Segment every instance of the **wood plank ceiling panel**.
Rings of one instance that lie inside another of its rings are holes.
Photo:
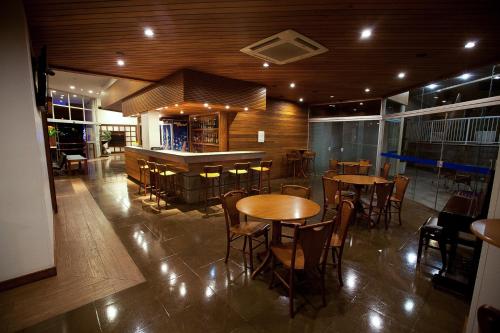
[[[259,83],[268,87],[268,95],[296,101],[301,96],[308,102],[323,102],[378,97],[486,64],[499,61],[500,45],[497,41],[500,34],[500,2],[491,0],[467,1],[432,1],[428,0],[390,1],[363,0],[357,1],[204,1],[179,1],[174,3],[160,0],[71,1],[55,0],[24,0],[32,42],[35,52],[43,45],[48,45],[50,64],[54,66],[152,81],[156,81],[182,68],[189,68],[232,78]],[[329,52],[315,57],[282,66],[274,65],[267,69],[262,68],[262,61],[239,52],[245,46],[286,29],[294,29],[328,48]],[[373,27],[372,39],[360,41],[359,34],[364,27]],[[463,49],[465,41],[478,40],[478,46],[471,50]],[[117,52],[121,52],[126,63],[124,67],[116,66]],[[145,26],[155,30],[154,38],[146,38],[143,33]],[[408,76],[403,80],[397,79],[396,74],[404,70]],[[296,83],[296,89],[288,88],[291,81]],[[370,94],[363,92],[366,87],[372,88]]]

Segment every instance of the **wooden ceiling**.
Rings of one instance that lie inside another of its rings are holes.
[[[50,65],[56,67],[151,81],[156,81],[182,68],[189,68],[223,76],[264,84],[268,87],[268,95],[295,101],[302,97],[309,103],[380,97],[482,65],[495,63],[500,58],[500,18],[500,1],[425,0],[391,1],[368,0],[348,1],[219,1],[99,0],[24,0],[33,47],[36,52],[45,43],[48,47]],[[286,29],[293,29],[328,48],[330,52],[294,63],[263,69],[262,61],[239,52],[243,47]],[[360,41],[359,35],[364,27],[373,27],[372,39]],[[144,27],[154,28],[155,36],[151,39],[144,37]],[[477,47],[468,50],[463,47],[467,40],[478,40]],[[116,66],[117,52],[121,52],[126,63],[124,67]],[[408,76],[403,80],[397,79],[396,74],[404,70]],[[288,88],[291,81],[296,83],[295,89]],[[368,94],[363,91],[367,86],[372,91]]]

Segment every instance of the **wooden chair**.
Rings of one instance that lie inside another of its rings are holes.
[[[341,269],[343,251],[349,225],[351,224],[355,217],[355,208],[353,202],[348,200],[343,200],[339,206],[339,212],[336,217],[330,242],[330,248],[332,252],[332,259],[334,266],[337,265],[337,270],[338,278],[340,286],[343,286],[342,271],[342,267]]]
[[[147,181],[147,173],[149,168],[145,160],[143,159],[138,159],[137,162],[138,162],[139,172],[139,188],[138,193],[140,196],[141,192],[141,188],[144,187],[144,192],[146,195]]]
[[[306,199],[310,199],[311,192],[311,188],[309,188],[297,185],[282,185],[281,188],[281,194],[300,197]],[[304,225],[308,222],[305,220],[297,220],[293,221],[288,221],[287,220],[288,224],[299,225]],[[289,238],[291,238],[291,236],[282,233],[282,237]],[[282,228],[282,230],[285,230],[286,226],[286,225]]]
[[[168,170],[171,169],[171,165],[165,164],[159,164],[159,162],[156,166],[157,170],[156,177],[156,182],[155,186],[156,190],[157,208],[158,212],[162,210],[160,204],[162,197],[165,202],[165,208],[167,208],[168,202],[168,195],[175,192],[175,180],[174,176],[177,174],[174,171]]]
[[[235,190],[239,190],[242,189],[241,186],[241,180],[240,176],[242,175],[246,175],[246,187],[248,187],[249,183],[249,172],[251,165],[248,161],[243,163],[235,163],[234,165],[234,169],[232,169],[228,170],[229,173],[235,176]]]
[[[344,164],[343,167],[343,174],[350,175],[358,175],[359,173],[359,165],[357,164]]]
[[[258,166],[250,167],[253,172],[258,174],[258,187],[256,188],[252,187],[252,191],[258,192],[260,194],[265,190],[267,190],[267,193],[271,194],[271,184],[270,180],[271,174],[272,160],[268,160],[270,161],[260,161],[260,165]],[[264,186],[264,175],[266,178],[267,186]]]
[[[325,177],[332,178],[338,175],[338,171],[335,169],[331,169],[326,171],[325,172],[323,176]]]
[[[286,153],[287,173],[289,174],[291,168],[293,180],[298,175],[296,174],[300,171],[299,167],[299,165],[301,161],[301,157],[298,151],[294,151]]]
[[[205,213],[208,214],[208,205],[209,201],[214,200],[220,200],[222,196],[222,179],[223,165],[207,165],[203,167],[203,171],[200,175],[202,188],[204,188],[205,200]],[[218,192],[217,196],[215,193],[215,189],[217,186]],[[209,195],[210,189],[212,193],[210,198]]]
[[[332,170],[336,170],[334,171],[338,172],[339,166],[339,161],[335,159],[331,159],[330,161],[329,159],[329,169]]]
[[[227,193],[222,197],[222,205],[224,209],[225,221],[226,225],[227,243],[225,261],[226,264],[229,257],[231,245],[232,242],[242,237],[244,238],[243,249],[237,249],[242,251],[244,255],[249,255],[249,261],[250,271],[253,272],[253,255],[255,249],[264,244],[268,251],[268,232],[270,227],[267,223],[248,221],[245,215],[245,221],[241,222],[239,211],[235,208],[238,201],[246,196],[246,192],[242,190],[235,190]],[[262,241],[257,238],[264,235],[264,240]],[[248,252],[246,251],[247,241],[248,243]],[[258,244],[254,246],[254,241]],[[246,259],[245,261],[245,269],[246,267]]]
[[[391,166],[389,162],[385,162],[382,168],[381,167],[380,177],[385,178],[383,179],[388,179],[389,177],[390,166]]]
[[[368,214],[364,214],[369,221],[371,227],[372,225],[373,227],[372,216],[376,216],[376,224],[378,225],[380,221],[382,215],[384,215],[385,229],[389,228],[388,227],[388,220],[389,202],[394,186],[394,182],[382,183],[375,182],[372,188],[370,199],[368,203],[363,200],[363,204],[368,211]]]
[[[396,175],[394,179],[395,186],[394,184],[395,189],[394,194],[390,197],[389,212],[389,217],[391,217],[393,213],[398,213],[399,225],[402,225],[401,216],[402,206],[404,198],[409,182],[409,178],[405,176],[400,175]],[[394,212],[392,211],[393,207],[396,211]]]
[[[326,306],[325,289],[325,283],[326,263],[328,252],[328,242],[332,234],[333,220],[316,224],[301,226],[294,224],[288,225],[294,228],[293,242],[271,245],[271,262],[272,276],[269,287],[272,288],[276,277],[288,289],[289,295],[289,311],[290,317],[294,318],[295,271],[301,271],[314,274],[319,274],[322,294],[323,306]],[[276,262],[280,262],[289,272],[288,277],[281,276],[276,270]]]
[[[328,211],[334,211],[334,218],[337,214],[339,204],[342,200],[341,182],[325,176],[322,177],[323,189],[323,199],[324,197],[323,210],[322,221],[325,221],[325,218]]]
[[[308,176],[310,172],[312,172],[314,176],[315,172],[315,162],[316,152],[310,151],[305,151],[302,155],[304,173]]]
[[[370,160],[362,159],[360,160],[359,161],[359,167],[358,171],[360,175],[368,175],[370,170],[371,161]]]
[[[66,166],[67,162],[67,154],[63,152],[62,152],[60,157],[58,161],[56,162],[52,162],[52,168],[54,172],[54,174],[61,175],[63,174],[63,171]]]

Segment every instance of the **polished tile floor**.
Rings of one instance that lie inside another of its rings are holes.
[[[119,155],[90,164],[91,172],[83,177],[90,192],[111,224],[145,278],[146,282],[93,302],[29,328],[26,332],[404,332],[462,332],[469,305],[461,299],[433,288],[430,282],[431,275],[437,271],[438,256],[435,250],[429,250],[420,269],[416,269],[417,229],[433,211],[413,201],[407,201],[403,215],[403,227],[393,223],[387,232],[382,228],[368,229],[366,224],[358,223],[351,226],[344,256],[344,287],[340,288],[332,269],[327,278],[327,306],[322,308],[319,288],[315,285],[305,285],[299,289],[296,302],[298,312],[294,319],[289,319],[286,292],[279,287],[268,289],[269,273],[265,273],[254,280],[250,279],[241,254],[233,251],[227,265],[223,262],[225,247],[225,231],[223,214],[219,207],[214,207],[206,218],[201,207],[173,204],[171,209],[158,214],[142,207],[141,198],[136,195],[137,186],[125,178],[123,157]],[[314,201],[322,202],[320,179],[312,179]],[[274,183],[276,190],[286,179]]]

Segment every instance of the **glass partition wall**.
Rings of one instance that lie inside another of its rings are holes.
[[[316,164],[317,171],[324,171],[328,169],[328,160],[335,159],[345,161],[368,159],[372,161],[371,175],[377,173],[376,164],[380,165],[387,161],[391,164],[390,177],[400,173],[410,178],[410,184],[406,193],[406,197],[437,210],[441,210],[452,195],[458,191],[473,191],[477,193],[485,191],[497,158],[500,136],[500,66],[490,66],[439,82],[435,82],[383,101],[384,108],[379,116],[383,120],[378,120],[373,115],[371,120],[365,120],[358,116],[341,118],[335,117],[310,118],[310,149],[317,153]],[[382,140],[378,139],[382,132]]]

